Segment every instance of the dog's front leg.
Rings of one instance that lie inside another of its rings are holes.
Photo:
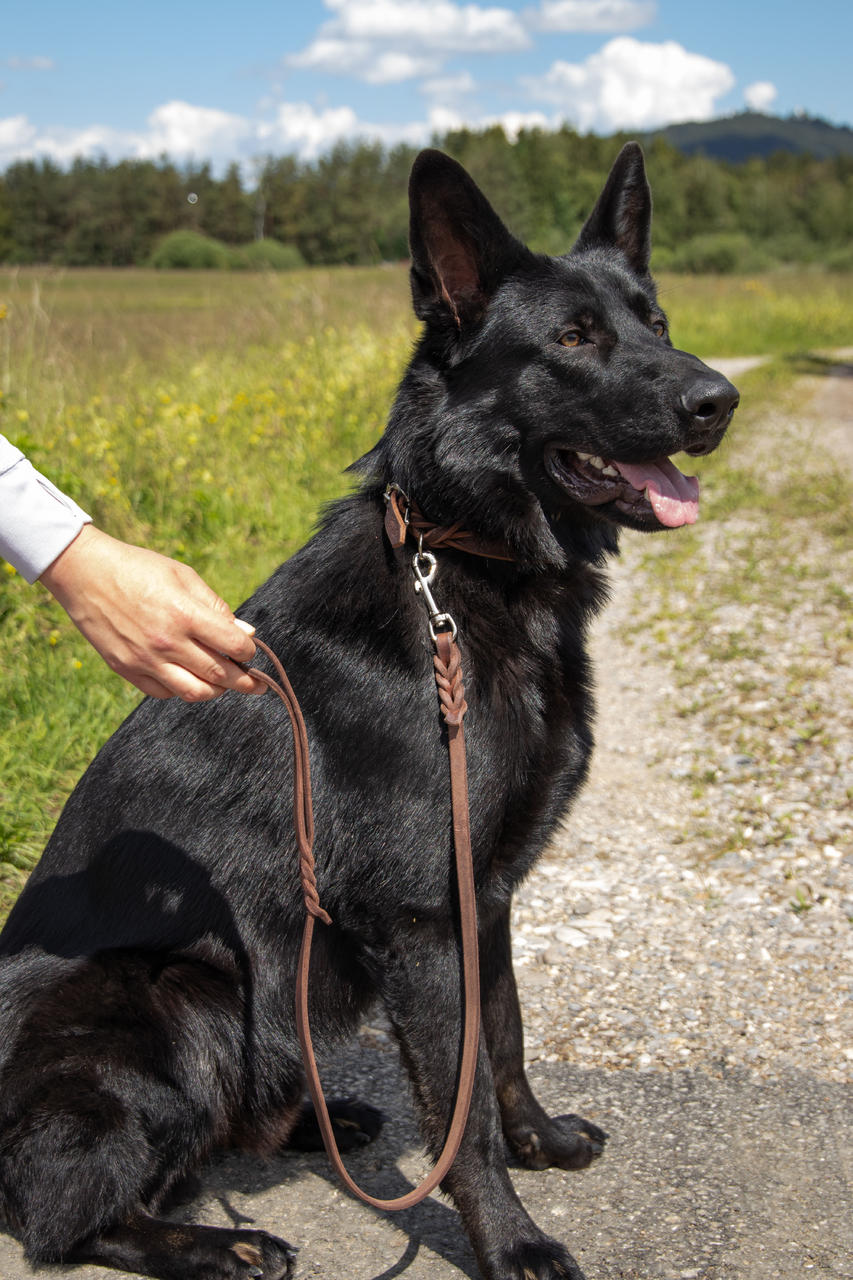
[[[424,1137],[433,1158],[437,1158],[444,1142],[455,1097],[461,1040],[461,1013],[459,955],[456,937],[446,921],[413,925],[397,937],[384,962],[382,996],[397,1035],[414,1090]],[[452,1196],[462,1217],[486,1280],[584,1280],[581,1271],[563,1246],[540,1231],[520,1202],[509,1177],[489,1055],[481,1037],[472,1104],[461,1148],[441,1188]]]
[[[600,1128],[573,1114],[549,1117],[533,1094],[524,1069],[522,1020],[511,956],[510,907],[508,903],[480,931],[480,960],[483,1027],[488,1048],[504,1134],[514,1155],[527,1167],[537,1169],[553,1166],[569,1169],[585,1168],[602,1150],[607,1136]]]

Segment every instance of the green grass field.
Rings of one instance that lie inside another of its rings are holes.
[[[190,562],[234,607],[306,537],[322,504],[347,489],[346,465],[376,441],[416,332],[402,267],[259,274],[20,270],[0,273],[0,431],[25,449],[35,464],[78,500],[108,532]],[[138,699],[136,692],[108,671],[44,591],[0,566],[0,916],[9,908],[83,765]],[[762,353],[778,358],[745,380],[746,404],[739,423],[749,424],[750,398],[783,397],[793,376],[787,357],[849,342],[853,324],[849,279],[790,273],[748,279],[663,277],[661,291],[677,343],[706,357]],[[704,460],[714,497],[710,518],[763,499],[738,468],[738,425],[724,461]],[[724,468],[738,484],[723,483]]]

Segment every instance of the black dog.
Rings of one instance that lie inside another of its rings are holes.
[[[256,593],[242,611],[285,663],[307,720],[314,783],[319,894],[334,924],[320,928],[312,966],[313,1034],[321,1045],[352,1033],[371,1001],[382,1000],[400,1043],[431,1152],[439,1150],[452,1108],[460,1033],[460,986],[446,757],[423,600],[412,590],[411,551],[394,550],[383,532],[384,490],[397,484],[436,525],[462,524],[493,555],[441,550],[434,593],[458,624],[470,712],[466,718],[481,953],[483,1032],[472,1108],[462,1148],[444,1185],[458,1207],[485,1276],[499,1280],[580,1278],[570,1254],[533,1224],[510,1185],[504,1142],[529,1167],[581,1168],[602,1150],[602,1131],[572,1115],[549,1119],[533,1096],[523,1072],[522,1027],[510,955],[509,900],[583,782],[592,745],[587,623],[606,595],[602,568],[622,525],[650,531],[696,519],[696,487],[667,460],[673,452],[705,454],[719,444],[738,399],[733,386],[694,357],[673,349],[649,273],[650,197],[639,147],[625,146],[571,254],[553,259],[532,253],[510,235],[465,170],[435,150],[420,155],[411,178],[412,291],[424,329],[381,441],[359,464],[363,487],[330,509],[318,534]],[[146,700],[101,751],[72,796],[0,939],[0,1208],[34,1262],[88,1260],[169,1280],[280,1279],[291,1271],[291,1249],[265,1232],[175,1225],[155,1216],[168,1193],[218,1145],[271,1151],[287,1139],[300,1114],[303,1080],[294,1028],[293,987],[303,912],[290,818],[289,726],[277,699],[228,696],[199,706]],[[370,1130],[374,1113],[355,1109]]]

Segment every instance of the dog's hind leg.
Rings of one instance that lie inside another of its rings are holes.
[[[449,922],[426,923],[420,916],[417,925],[401,927],[383,958],[382,997],[394,1027],[415,1092],[424,1137],[434,1159],[442,1148],[455,1097],[461,1038],[461,1001],[458,945]],[[485,1041],[481,1038],[471,1109],[459,1152],[441,1187],[452,1196],[462,1216],[481,1269],[487,1280],[583,1280],[581,1271],[562,1245],[545,1235],[525,1212],[509,1177],[491,1067]]]
[[[67,1259],[74,1262],[89,1262],[126,1271],[140,1272],[157,1280],[284,1280],[292,1274],[295,1251],[284,1241],[262,1231],[177,1224],[155,1218],[138,1211],[121,1224],[79,1245]]]
[[[180,1226],[152,1217],[146,1207],[159,1203],[181,1177],[207,1153],[214,1138],[210,1115],[172,1082],[105,1054],[86,1068],[80,1061],[56,1063],[44,1074],[29,1079],[22,1071],[4,1073],[4,1095],[0,1112],[0,1202],[20,1233],[27,1258],[34,1264],[89,1261],[168,1280],[279,1280],[289,1274],[293,1255],[287,1243],[261,1232]]]
[[[150,1216],[185,1176],[198,1168],[213,1147],[262,1112],[250,1092],[255,1059],[246,1045],[244,1006],[233,976],[208,964],[147,953],[105,953],[57,971],[27,1003],[27,1016],[20,1021],[0,1081],[0,1206],[21,1236],[27,1258],[35,1264],[88,1260],[169,1280],[278,1280],[289,1272],[289,1247],[261,1233],[178,1227]],[[298,1072],[290,1082],[285,1071],[277,1083],[277,1100],[283,1103],[290,1084],[295,1111],[300,1091]]]
[[[607,1135],[595,1125],[573,1114],[550,1117],[535,1098],[524,1070],[522,1019],[511,957],[510,910],[508,906],[499,912],[481,932],[480,951],[483,1026],[492,1067],[504,1134],[515,1157],[527,1167],[535,1169],[557,1166],[566,1169],[584,1168],[602,1151]]]

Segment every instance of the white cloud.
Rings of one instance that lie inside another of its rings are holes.
[[[148,118],[149,131],[136,154],[152,156],[165,152],[171,156],[203,159],[209,156],[240,152],[245,143],[250,142],[256,130],[254,125],[245,118],[212,108],[196,106],[177,100],[159,106]]]
[[[624,31],[646,25],[655,20],[658,5],[652,0],[543,0],[539,10],[530,13],[530,20],[533,25],[544,30],[566,32]]]
[[[747,105],[751,110],[758,112],[767,112],[778,95],[776,87],[771,82],[763,81],[758,81],[746,87],[744,91],[744,98]]]
[[[453,108],[443,105],[436,105],[429,111],[427,131],[411,139],[415,144],[426,143],[435,134],[441,134],[463,128],[484,129],[499,125],[511,141],[515,140],[520,132],[525,129],[553,129],[559,126],[560,120],[540,112],[527,112],[509,111],[497,114],[472,117],[469,112],[463,115]]]
[[[61,164],[67,163],[77,156],[102,153],[127,155],[135,153],[136,135],[122,134],[103,126],[93,126],[77,131],[57,126],[41,130],[22,115],[0,119],[0,169],[18,160],[50,158]],[[112,151],[111,143],[118,143],[117,153]]]
[[[347,74],[374,84],[391,83],[431,74],[437,70],[441,62],[434,56],[416,56],[404,50],[382,49],[366,40],[351,41],[335,36],[325,36],[317,39],[302,53],[291,56],[288,60],[290,66],[324,71],[336,75]]]
[[[149,116],[146,130],[119,130],[96,124],[77,129],[59,126],[37,129],[23,115],[0,121],[0,167],[16,159],[48,157],[63,165],[76,157],[105,155],[111,158],[155,158],[164,153],[178,161],[192,159],[223,164],[258,151],[259,126],[248,119],[211,108],[197,106],[181,101],[171,101],[156,108]]]
[[[40,56],[23,57],[11,56],[4,60],[3,65],[12,70],[27,70],[46,71],[53,70],[55,66],[54,60],[48,57]]]
[[[403,141],[416,146],[427,142],[438,125],[430,112],[427,119],[385,125],[360,120],[351,106],[318,109],[307,103],[279,103],[271,119],[255,120],[175,100],[157,107],[149,117],[145,131],[120,131],[96,124],[79,130],[57,127],[40,130],[23,115],[0,119],[0,170],[17,160],[48,158],[65,165],[77,156],[121,158],[155,159],[164,153],[177,162],[210,161],[217,171],[234,161],[245,163],[258,155],[281,152],[296,153],[301,159],[312,160],[340,140],[377,139],[390,146]]]
[[[499,7],[483,7],[473,4],[461,6],[446,0],[324,0],[335,16],[322,25],[315,39],[301,52],[285,57],[285,65],[354,76],[370,83],[388,83],[437,73],[446,55],[462,52],[490,53],[515,51],[529,47],[530,39],[522,20],[511,10]]]
[[[483,128],[495,125],[500,125],[510,140],[514,141],[522,130],[529,129],[555,129],[560,121],[541,112],[530,112],[508,111],[495,116],[485,117],[475,122],[472,127],[477,128]]]
[[[141,159],[155,158],[164,153],[174,160],[185,161],[191,158],[220,165],[252,154],[258,150],[259,127],[250,120],[211,108],[201,107],[179,101],[172,101],[156,108],[149,116],[145,130],[119,130],[96,124],[79,129],[56,126],[39,129],[23,116],[0,120],[0,167],[4,167],[15,160],[46,157],[64,165],[79,156],[107,156],[114,160],[126,157]]]
[[[456,74],[435,77],[424,81],[418,86],[420,92],[428,98],[439,100],[445,103],[458,101],[476,90],[476,83],[469,71],[463,71]]]
[[[0,119],[0,166],[4,167],[24,154],[28,154],[37,137],[38,129],[23,115]]]
[[[120,132],[105,126],[93,125],[80,130],[76,130],[60,127],[54,127],[38,134],[28,154],[35,158],[50,158],[60,164],[67,164],[78,156],[115,155],[135,155],[143,154],[140,147],[141,135]]]
[[[385,41],[403,41],[408,48],[414,43],[430,48],[454,51],[502,52],[524,48],[529,45],[529,38],[522,22],[512,10],[500,7],[482,7],[476,4],[458,5],[448,0],[324,0],[337,15],[327,26],[351,38]]]
[[[363,78],[369,83],[377,84],[398,82],[431,74],[439,64],[434,58],[424,57],[419,58],[400,50],[387,49],[373,56]]]
[[[311,161],[340,141],[377,140],[389,147],[398,144],[427,145],[435,134],[466,126],[476,128],[500,124],[512,139],[524,127],[554,128],[560,121],[536,111],[472,117],[470,113],[462,114],[448,101],[431,105],[424,118],[388,124],[361,120],[350,106],[319,108],[305,102],[278,103],[273,116],[259,121],[179,101],[163,104],[150,114],[145,131],[120,131],[96,124],[80,130],[58,128],[40,130],[22,115],[0,120],[0,170],[18,159],[48,158],[65,165],[77,156],[121,158],[155,159],[164,153],[177,162],[209,161],[217,172],[233,161],[244,163],[246,173],[251,174],[251,160],[262,154],[290,153]]]
[[[612,40],[581,64],[556,61],[542,78],[527,77],[522,82],[532,96],[554,104],[565,118],[585,130],[598,129],[604,131],[652,128],[679,121],[709,119],[715,114],[716,100],[734,86],[734,76],[728,66],[687,50],[673,40],[660,44],[644,43],[626,35]]]
[[[278,108],[273,124],[263,130],[262,146],[257,150],[294,152],[304,159],[313,159],[338,141],[359,136],[360,126],[356,114],[350,107],[330,108],[318,110],[306,103],[281,103]]]

